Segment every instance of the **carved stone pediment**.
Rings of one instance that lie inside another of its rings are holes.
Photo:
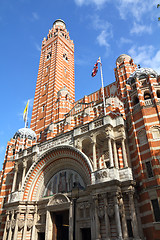
[[[56,195],[52,197],[48,204],[48,206],[58,205],[70,202],[69,198],[66,196],[62,194],[56,194]]]

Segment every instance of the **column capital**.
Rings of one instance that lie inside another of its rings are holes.
[[[19,171],[18,170],[18,162],[15,162],[14,169],[15,172]]]
[[[122,196],[122,193],[120,191],[116,191],[116,192],[111,193],[111,196],[116,200],[117,198],[117,202]]]
[[[92,199],[93,201],[97,201],[98,199],[98,194],[94,194],[93,196],[92,194]]]
[[[77,148],[81,150],[82,148],[82,140],[81,139],[77,139],[75,146]]]
[[[22,164],[23,162],[23,168],[26,168],[27,167],[27,163],[26,159],[23,159]]]

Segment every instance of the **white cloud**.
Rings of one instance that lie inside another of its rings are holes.
[[[112,33],[112,27],[111,23],[110,23],[107,21],[100,18],[99,15],[95,15],[91,17],[91,19],[93,27],[94,28],[97,30],[101,29],[99,30],[105,30],[110,31],[111,35]]]
[[[122,19],[126,19],[128,15],[132,15],[137,21],[140,21],[145,14],[148,18],[147,12],[148,13],[152,14],[153,10],[154,9],[156,5],[156,1],[158,2],[158,0],[154,1],[152,0],[144,0],[146,1],[138,0],[117,0],[117,5],[116,5],[119,11],[120,16]]]
[[[0,153],[2,153],[5,149],[5,147],[4,146],[0,146]]]
[[[107,40],[108,34],[106,30],[102,30],[100,34],[97,36],[97,40],[100,46],[105,46],[107,48],[111,47],[110,46],[109,42],[108,44],[108,38]]]
[[[34,20],[39,20],[39,17],[37,13],[36,12],[32,12],[33,21]]]
[[[130,31],[131,34],[137,34],[146,33],[151,34],[152,33],[152,29],[151,26],[139,24],[135,22],[133,23],[133,27]]]
[[[132,40],[127,38],[121,37],[119,41],[119,43],[120,45],[125,44],[129,44],[133,42]]]
[[[34,44],[37,50],[41,52],[41,47],[42,46],[38,45],[35,41]]]
[[[108,0],[74,0],[77,5],[79,6],[92,4],[96,5],[97,8],[101,8],[107,1],[108,3]]]
[[[107,53],[110,46],[109,41],[113,36],[113,32],[111,23],[109,23],[109,22],[102,19],[100,19],[99,15],[95,15],[91,17],[92,24],[93,28],[100,32],[97,37],[96,39],[98,44],[101,46],[106,48],[107,51]]]
[[[133,58],[136,63],[141,65],[141,67],[148,67],[152,68],[158,72],[159,74],[160,72],[160,50],[156,50],[152,45],[144,45],[146,46],[135,47],[137,46],[132,46],[132,47],[128,52]]]

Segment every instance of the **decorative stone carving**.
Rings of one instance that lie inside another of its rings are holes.
[[[6,221],[6,229],[8,230],[10,227],[10,221]]]
[[[82,203],[80,204],[79,205],[79,209],[84,209],[85,205]]]
[[[97,172],[95,176],[96,180],[99,180],[103,178],[107,178],[108,176],[108,175],[107,171],[100,171],[102,172]]]
[[[102,207],[98,207],[98,217],[102,219],[104,216],[105,215],[104,206]]]
[[[123,205],[120,201],[119,204],[119,210],[121,216],[123,213]]]
[[[114,208],[113,204],[108,204],[107,211],[109,217],[112,218],[114,215],[114,211],[115,213]]]
[[[70,202],[70,201],[65,195],[61,194],[57,194],[50,200],[48,205],[50,206],[51,205],[58,205]]]
[[[16,225],[16,220],[14,218],[11,223],[11,228],[14,229]]]
[[[18,219],[18,227],[20,231],[24,226],[24,219]]]
[[[27,219],[27,227],[29,231],[33,226],[33,219]]]
[[[91,205],[88,201],[85,206],[86,208],[90,208]]]

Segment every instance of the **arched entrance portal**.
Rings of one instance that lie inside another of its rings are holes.
[[[48,240],[67,240],[72,239],[73,225],[73,221],[72,212],[73,212],[72,208],[72,204],[69,199],[68,197],[63,194],[57,194],[51,198],[47,206],[46,224],[45,235],[45,239]],[[44,239],[42,238],[38,239],[40,240]]]

